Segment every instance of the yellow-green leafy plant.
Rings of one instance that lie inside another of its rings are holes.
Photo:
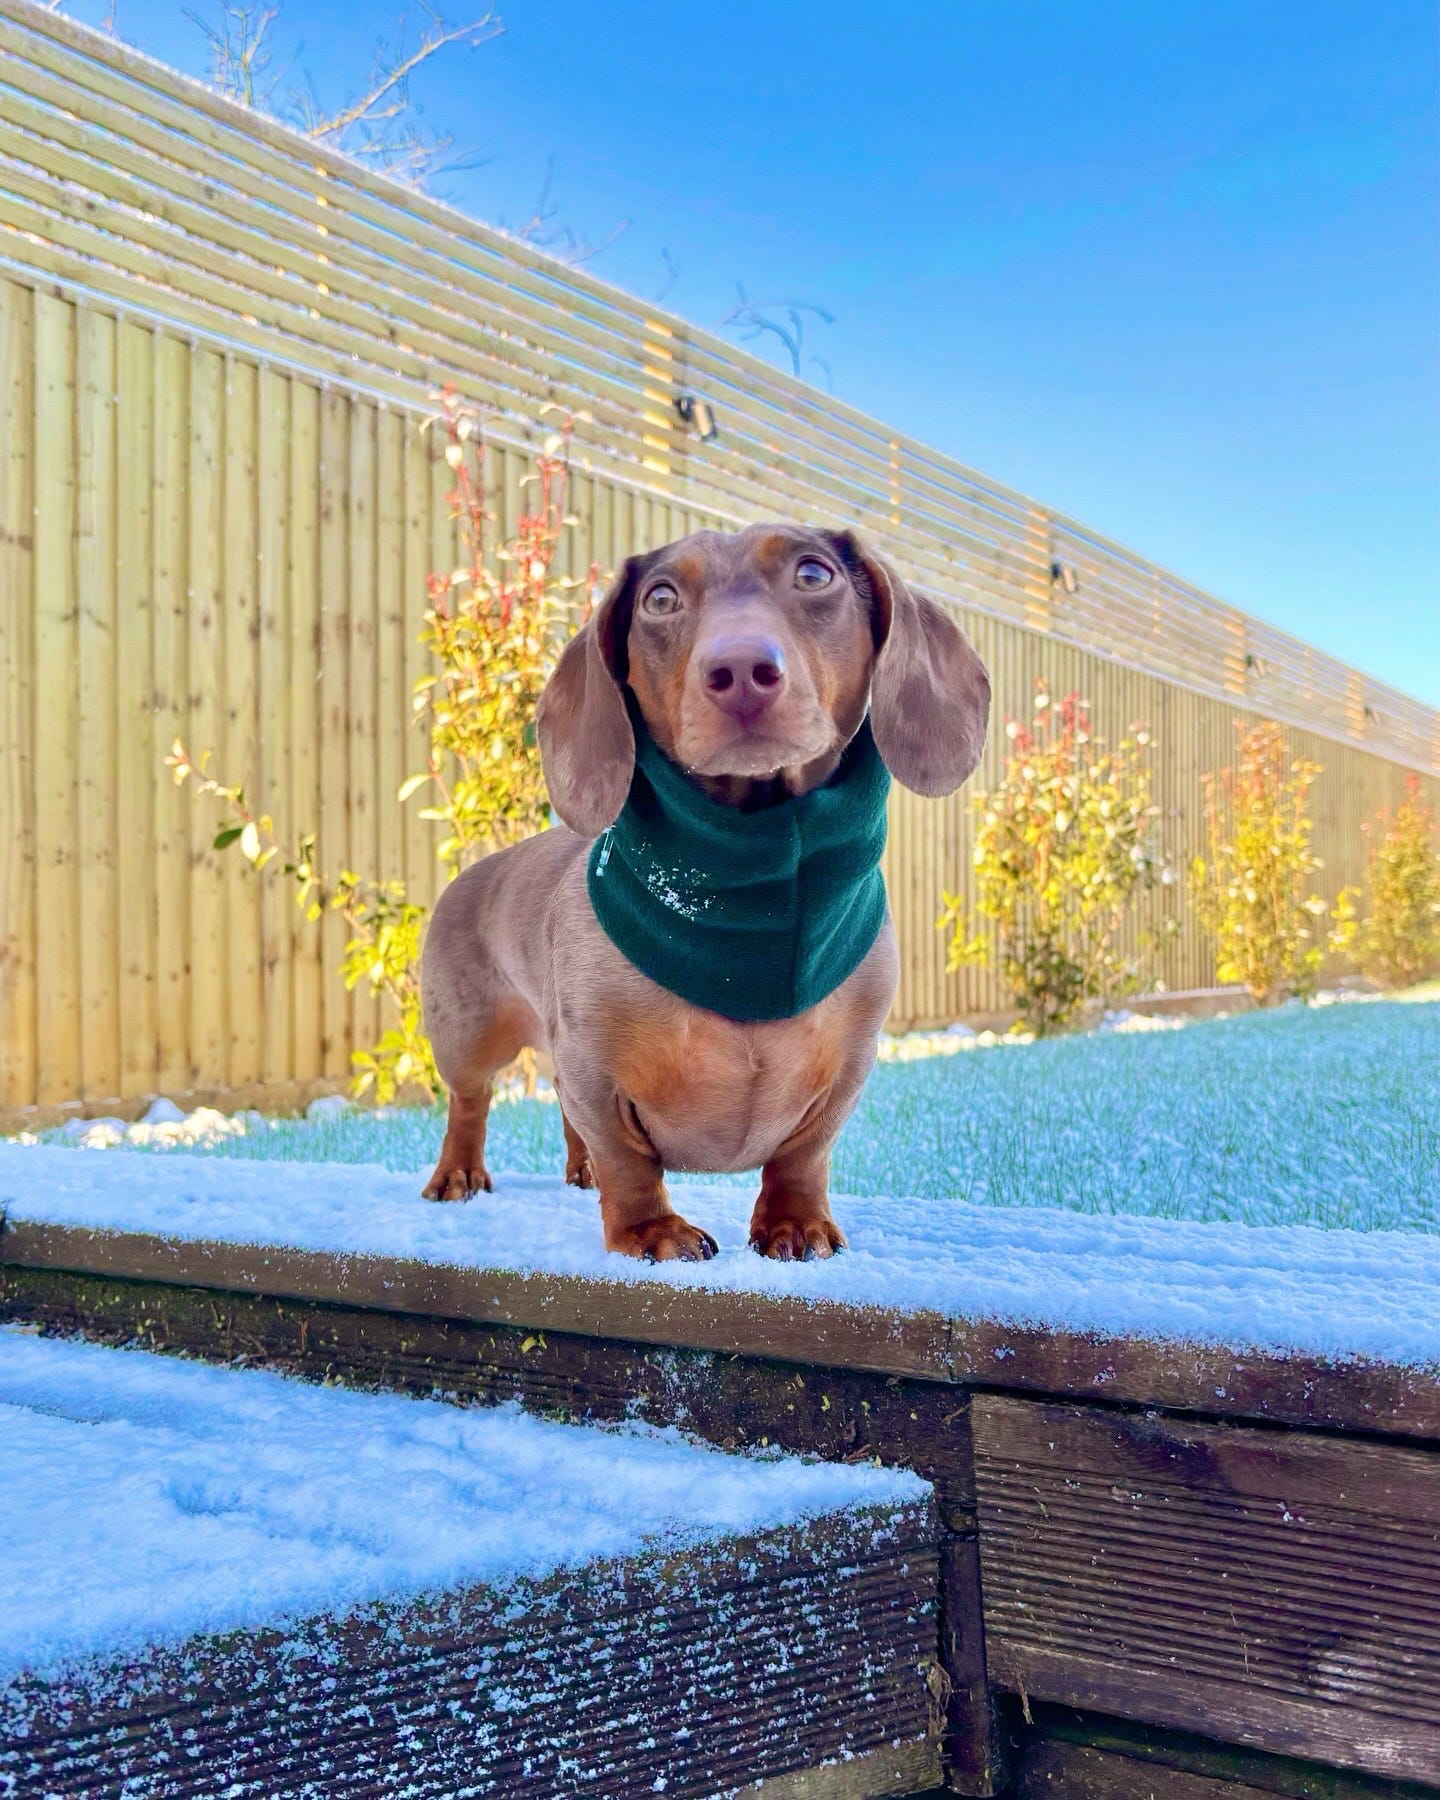
[[[1395,809],[1383,810],[1363,828],[1369,841],[1367,879],[1369,902],[1365,919],[1358,934],[1358,960],[1364,975],[1386,988],[1403,988],[1440,971],[1440,850],[1437,846],[1434,812],[1422,799],[1418,775],[1407,776],[1407,796]]]
[[[1158,808],[1152,796],[1150,733],[1138,725],[1111,747],[1095,737],[1087,704],[1074,693],[1055,703],[1044,684],[1037,684],[1033,726],[1007,721],[1008,747],[1001,784],[973,799],[977,823],[973,857],[973,913],[963,896],[945,894],[940,926],[951,930],[949,968],[980,961],[1003,971],[1024,1024],[1039,1035],[1070,1025],[1087,1004],[1134,991],[1143,981],[1139,960],[1122,949],[1121,934],[1137,894],[1170,879],[1158,846]]]
[[[1218,980],[1244,985],[1259,1003],[1268,1004],[1290,997],[1309,997],[1314,991],[1328,950],[1344,950],[1354,933],[1354,912],[1350,891],[1343,891],[1331,909],[1312,887],[1324,864],[1311,848],[1310,792],[1322,769],[1315,761],[1290,755],[1282,726],[1274,720],[1248,725],[1240,721],[1235,765],[1203,775],[1206,854],[1192,859],[1191,887],[1199,923],[1215,944]]]
[[[436,853],[451,874],[488,852],[546,829],[550,812],[535,730],[535,708],[562,645],[574,627],[583,592],[596,584],[596,570],[583,577],[564,577],[555,566],[565,532],[575,521],[565,515],[573,419],[546,438],[527,483],[534,498],[509,539],[494,542],[484,483],[484,449],[478,415],[446,387],[433,423],[446,433],[445,455],[455,477],[449,501],[465,555],[454,572],[429,576],[429,602],[420,636],[436,667],[416,684],[414,706],[428,742],[426,769],[402,784],[401,801],[426,788],[432,798],[420,814],[447,827]]]
[[[534,726],[535,704],[597,573],[567,578],[556,565],[570,520],[565,512],[574,421],[569,418],[545,440],[527,482],[531,501],[508,538],[497,537],[486,497],[484,442],[477,413],[447,386],[425,427],[442,432],[453,484],[447,499],[462,555],[454,570],[432,573],[419,637],[432,656],[433,670],[416,684],[413,709],[426,741],[425,768],[401,784],[397,804],[423,794],[422,816],[440,825],[436,854],[447,880],[484,854],[548,827],[549,809]],[[312,923],[331,911],[343,918],[349,933],[338,972],[349,990],[363,984],[384,1002],[389,1018],[376,1044],[354,1050],[352,1091],[386,1103],[407,1089],[439,1097],[443,1088],[422,1025],[417,965],[428,910],[400,882],[345,870],[327,874],[317,858],[317,832],[282,835],[269,813],[252,805],[243,786],[224,783],[210,773],[208,753],[193,758],[178,738],[165,761],[176,779],[219,803],[226,821],[213,840],[217,850],[236,846],[257,874],[271,871],[291,880],[297,903]]]

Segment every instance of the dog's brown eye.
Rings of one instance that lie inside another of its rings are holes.
[[[672,614],[679,609],[680,599],[678,591],[674,585],[668,582],[659,582],[647,591],[642,602],[642,609],[648,613],[658,615]]]
[[[803,589],[814,591],[829,586],[833,579],[833,572],[825,563],[815,558],[804,558],[798,564],[795,573],[796,584]]]

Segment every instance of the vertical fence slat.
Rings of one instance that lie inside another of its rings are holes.
[[[223,586],[221,619],[226,677],[223,692],[225,761],[231,780],[243,784],[252,803],[259,799],[258,683],[259,625],[257,606],[257,367],[244,359],[227,355],[223,477]],[[258,1082],[262,1069],[262,947],[261,886],[237,847],[223,857],[227,932],[225,987],[228,1024],[228,1081],[233,1086]]]
[[[348,746],[349,752],[350,833],[346,855],[349,867],[358,874],[372,878],[382,874],[378,859],[379,841],[377,792],[377,596],[376,408],[368,403],[352,403],[349,417],[348,532],[346,549],[350,621]],[[378,1035],[379,1007],[366,981],[352,990],[351,1043],[368,1047]]]
[[[414,725],[413,699],[416,683],[429,672],[429,660],[420,643],[419,630],[426,604],[426,581],[433,568],[431,538],[433,514],[429,442],[409,419],[403,427],[401,458],[404,539],[401,581],[408,621],[401,645],[403,690],[400,763],[404,776],[423,769],[426,746]],[[405,802],[403,813],[404,858],[403,873],[410,896],[429,905],[435,890],[432,828],[418,815],[429,799],[424,788]]]
[[[195,754],[199,752],[190,740],[189,689],[189,630],[190,626],[188,465],[191,359],[184,344],[163,333],[155,341],[153,368],[153,504],[151,521],[156,745],[164,755],[178,737]],[[157,991],[156,1086],[171,1094],[190,1085],[193,1066],[190,1047],[191,843],[191,795],[175,785],[163,768],[157,768],[155,872]]]
[[[157,691],[155,612],[158,586],[153,560],[155,338],[149,329],[124,319],[118,327],[116,408],[117,508],[117,616],[115,666],[118,695],[118,735],[116,768],[117,882],[121,922],[118,995],[121,1026],[119,1093],[128,1097],[154,1091],[157,1069],[157,810],[163,791],[161,756],[169,743],[157,744]]]
[[[155,735],[158,751],[166,754],[178,737],[190,748],[189,686],[188,471],[191,360],[184,344],[162,333],[156,337],[153,364],[153,502],[151,524],[154,614]],[[157,770],[155,883],[157,994],[156,1086],[163,1093],[189,1086],[192,1067],[189,1036],[191,899],[190,795]]]
[[[404,418],[387,408],[380,412],[377,430],[376,490],[377,719],[376,776],[377,873],[385,880],[405,879],[404,819],[397,800],[398,789],[408,770],[406,724],[408,707],[405,689],[406,638],[418,631],[420,609],[406,583],[404,548],[406,514],[403,472]]]
[[[294,753],[290,733],[289,657],[291,649],[288,570],[289,506],[289,380],[268,366],[258,372],[256,465],[258,561],[257,575],[258,671],[260,732],[257,799],[265,811],[275,816],[279,832],[288,840],[295,830],[288,803],[288,773]],[[261,1070],[266,1083],[280,1083],[294,1077],[293,1021],[294,985],[292,965],[296,906],[290,881],[279,871],[270,869],[261,879]]]
[[[459,553],[458,542],[458,525],[450,520],[448,496],[452,490],[452,477],[444,459],[443,445],[437,433],[427,435],[427,450],[429,458],[430,526],[430,568],[442,576],[457,566]],[[431,860],[431,898],[437,895],[446,876],[433,855],[437,839],[433,835],[427,843]]]
[[[0,843],[5,847],[0,859],[0,1106],[16,1108],[31,1104],[37,1092],[36,883],[36,737],[35,540],[36,348],[33,295],[29,289],[0,280]]]
[[[315,831],[320,825],[321,770],[319,749],[322,606],[319,566],[320,450],[320,396],[313,386],[290,378],[291,435],[289,448],[287,578],[289,625],[286,646],[290,757],[288,784],[277,787],[277,803],[286,805],[286,837],[293,843],[301,832]],[[311,1080],[325,1070],[325,1007],[321,931],[288,900],[294,932],[294,1076]]]
[[[212,755],[223,780],[233,781],[224,729],[226,668],[224,658],[223,475],[226,402],[224,359],[211,349],[193,346],[188,416],[187,529],[188,655],[187,730],[192,756]],[[193,796],[189,808],[191,873],[189,1003],[189,1086],[224,1085],[230,1066],[226,1009],[227,931],[224,876],[217,851],[212,848],[219,821],[212,803]]]
[[[111,1097],[119,1092],[119,1022],[118,1018],[119,926],[116,838],[116,772],[115,415],[115,321],[90,309],[76,309],[76,429],[75,590],[78,625],[78,732],[71,750],[80,789],[77,852],[80,954],[82,1094],[88,1101]]]
[[[40,1094],[75,1098],[82,1084],[79,885],[76,852],[79,829],[77,766],[73,751],[79,722],[79,631],[75,576],[76,394],[75,308],[52,294],[35,293],[36,434],[34,555],[35,693],[44,700],[43,731],[37,706],[36,776],[38,1083]]]
[[[319,660],[320,718],[320,804],[316,820],[321,865],[333,879],[345,865],[350,846],[349,705],[350,622],[347,555],[347,508],[349,403],[344,393],[326,387],[320,397],[320,487],[318,561],[321,620]],[[348,1077],[352,1027],[349,999],[341,987],[338,974],[346,936],[343,920],[333,913],[320,922],[322,960],[323,1074],[332,1078]]]

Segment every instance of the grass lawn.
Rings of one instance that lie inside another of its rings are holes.
[[[1440,1230],[1440,998],[1281,1009],[1164,1031],[1100,1034],[878,1065],[836,1148],[831,1185],[839,1193],[950,1198],[996,1206],[1055,1206],[1083,1212],[1364,1229]],[[224,1140],[207,1155],[380,1164],[394,1170],[423,1170],[434,1160],[443,1128],[439,1109],[408,1109],[381,1114],[356,1111],[321,1121],[282,1121]],[[553,1174],[564,1166],[558,1109],[544,1101],[521,1099],[493,1108],[488,1161],[499,1172]]]

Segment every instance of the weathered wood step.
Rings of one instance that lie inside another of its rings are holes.
[[[498,1795],[705,1796],[751,1789],[847,1797],[915,1792],[939,1780],[936,1520],[926,1484],[900,1472],[731,1457],[678,1440],[312,1387],[272,1376],[20,1335],[0,1330],[0,1399],[8,1451],[0,1478],[12,1594],[0,1614],[0,1789],[21,1796],[227,1796]]]
[[[676,1189],[676,1202],[718,1235],[721,1253],[708,1264],[647,1267],[602,1253],[592,1198],[549,1178],[507,1175],[463,1208],[437,1208],[419,1198],[420,1177],[311,1162],[297,1181],[282,1164],[217,1157],[97,1155],[55,1147],[0,1145],[0,1263],[105,1274],[421,1315],[757,1355],[1012,1391],[1151,1405],[1344,1431],[1440,1437],[1440,1245],[1420,1234],[1268,1229],[893,1199],[845,1199],[848,1255],[823,1264],[770,1264],[746,1247],[751,1194],[739,1188]]]
[[[1030,1698],[1112,1713],[1388,1776],[1440,1784],[1440,1460],[1430,1448],[981,1396],[971,1408],[989,1671],[993,1680]]]

